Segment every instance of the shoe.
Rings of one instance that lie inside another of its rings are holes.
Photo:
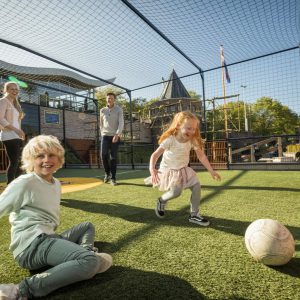
[[[105,175],[104,180],[103,179],[104,183],[108,183],[110,180],[111,179],[109,175]]]
[[[198,225],[204,226],[208,226],[210,224],[209,220],[208,220],[204,218],[199,215],[195,215],[197,216],[190,216],[189,218],[189,222],[194,223]]]
[[[166,217],[165,216],[165,207],[166,203],[164,203],[160,200],[162,199],[160,197],[157,201],[156,207],[155,208],[155,212],[157,216],[157,217],[162,218]]]
[[[106,253],[95,253],[97,257],[100,262],[100,266],[97,273],[102,273],[106,271],[112,266],[113,262],[112,256]]]
[[[115,179],[111,179],[111,184],[112,186],[116,186],[117,184],[116,180]]]
[[[96,247],[93,247],[92,250],[93,252],[98,253],[99,251],[100,250]]]
[[[27,298],[25,297],[21,297],[19,293],[18,285],[12,284],[1,284],[0,287],[0,300],[27,300]]]

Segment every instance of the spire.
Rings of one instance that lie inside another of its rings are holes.
[[[174,69],[173,69],[171,75],[170,73],[169,81],[164,83],[164,87],[160,100],[175,98],[191,98],[188,92],[181,81],[178,77]]]

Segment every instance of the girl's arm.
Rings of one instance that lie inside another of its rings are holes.
[[[154,184],[158,184],[159,183],[158,170],[155,168],[157,161],[161,155],[162,155],[165,150],[165,149],[159,146],[156,150],[151,156],[150,158],[149,169],[152,179],[152,183]]]
[[[211,175],[214,180],[221,180],[221,176],[215,171],[213,169],[207,157],[202,149],[199,149],[195,150],[197,156],[199,160],[205,168],[209,171]]]

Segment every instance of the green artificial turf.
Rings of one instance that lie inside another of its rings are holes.
[[[118,177],[119,185],[114,187],[109,184],[103,184],[91,189],[62,195],[60,232],[82,221],[91,221],[96,227],[96,245],[103,252],[112,253],[115,265],[106,273],[97,275],[93,279],[63,288],[46,297],[51,300],[78,299],[277,299],[300,299],[300,172],[294,171],[220,171],[222,182],[213,181],[207,171],[198,173],[202,186],[201,213],[211,221],[211,226],[204,228],[188,222],[190,190],[184,191],[180,197],[169,202],[165,220],[158,219],[154,212],[156,200],[162,193],[143,184],[143,179],[149,175],[146,170],[119,170]],[[277,219],[290,230],[296,241],[296,255],[288,264],[280,267],[269,267],[254,261],[248,253],[244,245],[244,234],[247,227],[252,221],[263,218]],[[17,283],[25,276],[29,276],[30,272],[19,267],[14,261],[8,249],[10,237],[8,218],[4,217],[0,221],[1,240],[0,247],[0,271],[1,283]],[[56,175],[63,177],[94,177],[103,175],[100,170],[60,170]]]

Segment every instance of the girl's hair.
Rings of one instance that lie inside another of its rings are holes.
[[[172,121],[167,130],[163,132],[163,133],[160,137],[158,143],[160,144],[167,138],[172,135],[176,135],[180,126],[184,123],[185,120],[189,120],[191,119],[196,121],[197,123],[196,130],[194,136],[193,136],[191,141],[193,145],[202,149],[204,144],[203,139],[201,138],[199,126],[199,119],[192,113],[188,111],[183,111],[176,114],[175,115]]]
[[[40,153],[41,151],[45,151],[47,153],[51,153],[55,154],[58,158],[60,163],[60,168],[64,163],[65,159],[64,158],[65,151],[59,141],[55,136],[49,135],[39,135],[29,140],[23,149],[22,154],[22,169],[29,173],[33,171],[34,161]]]
[[[15,98],[13,102],[14,107],[18,110],[19,114],[19,120],[21,120],[24,116],[24,114],[20,104],[17,98]],[[3,92],[6,97],[8,86],[11,85],[15,85],[20,91],[20,88],[18,84],[12,81],[9,81],[4,84]]]

